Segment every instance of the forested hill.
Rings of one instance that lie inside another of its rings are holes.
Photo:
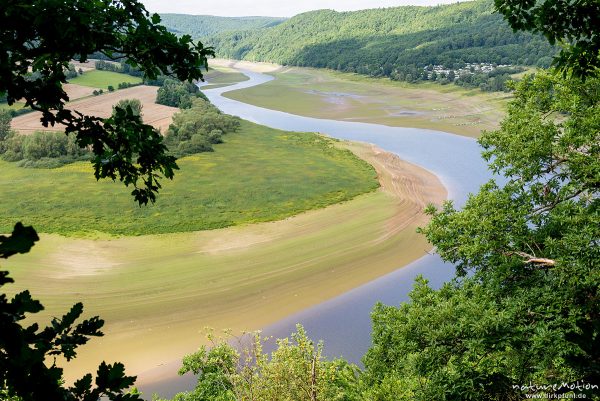
[[[172,14],[161,14],[162,24],[174,33],[181,34],[188,34],[197,39],[212,35],[239,30],[256,30],[275,26],[286,20],[285,18],[269,17],[225,17],[198,15]]]
[[[273,27],[258,31],[244,30],[219,34],[206,39],[207,44],[214,46],[219,57],[274,62],[287,65],[322,67],[365,74],[403,79],[399,74],[422,73],[423,67],[430,65],[444,65],[448,67],[462,63],[485,63],[535,65],[548,65],[555,50],[543,37],[526,33],[514,33],[502,19],[500,15],[494,13],[492,0],[480,0],[433,7],[408,6],[347,12],[324,10],[303,13]]]

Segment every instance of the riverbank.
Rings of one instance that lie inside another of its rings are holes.
[[[423,238],[415,233],[415,228],[427,221],[421,210],[429,202],[440,204],[446,197],[446,191],[436,176],[372,146],[344,143],[376,168],[382,186],[378,191],[362,195],[351,201],[312,211],[280,221],[211,231],[102,240],[70,239],[55,235],[44,235],[30,254],[15,256],[5,264],[18,284],[24,285],[47,306],[43,316],[48,318],[64,311],[76,300],[84,301],[87,316],[99,315],[106,320],[105,337],[94,340],[82,348],[77,359],[67,368],[67,378],[71,381],[87,371],[93,371],[99,362],[119,360],[126,364],[129,374],[139,374],[169,361],[175,361],[196,349],[202,339],[200,332],[203,327],[230,328],[236,331],[258,329],[296,312],[338,295],[389,272],[423,255],[429,247]],[[74,268],[85,264],[87,269]]]
[[[408,127],[432,129],[477,138],[483,130],[497,129],[505,113],[505,106],[512,95],[501,92],[483,92],[478,89],[466,89],[453,85],[443,85],[426,82],[411,84],[383,78],[375,78],[323,69],[278,66],[274,64],[229,60],[214,60],[215,65],[264,73],[276,78],[272,81],[261,85],[226,93],[225,97],[261,107],[304,116],[342,121],[353,121],[385,125],[395,127]]]

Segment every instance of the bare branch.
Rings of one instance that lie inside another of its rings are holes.
[[[536,257],[535,255],[531,255],[527,253],[519,251],[512,251],[510,252],[505,252],[505,256],[511,256],[515,255],[520,257],[524,259],[523,262],[525,264],[535,264],[541,266],[556,266],[556,261],[552,259]]]

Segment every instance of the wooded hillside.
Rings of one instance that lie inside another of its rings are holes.
[[[161,14],[162,24],[176,34],[189,34],[195,39],[226,32],[241,30],[256,30],[275,26],[286,20],[285,18],[269,17],[226,17],[197,15],[175,14]]]
[[[548,66],[556,50],[542,36],[525,33],[514,33],[494,10],[492,0],[479,0],[433,7],[410,6],[365,10],[353,12],[338,12],[330,10],[322,10],[303,13],[273,27],[260,30],[241,30],[214,35],[206,39],[206,44],[215,47],[218,56],[228,58],[275,62],[286,65],[321,67],[376,76],[386,76],[396,79],[405,79],[406,74],[422,74],[423,67],[430,65],[441,65],[458,68],[467,63],[486,63]]]

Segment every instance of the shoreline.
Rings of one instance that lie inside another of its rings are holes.
[[[440,204],[447,197],[447,192],[437,177],[432,173],[423,168],[404,161],[394,154],[383,150],[372,144],[345,141],[343,146],[349,149],[359,157],[373,165],[377,172],[381,186],[379,190],[404,201],[406,196],[402,187],[410,188],[417,207],[423,207],[430,203]],[[176,387],[187,385],[195,385],[196,378],[188,374],[180,377],[177,372],[181,365],[181,358],[162,362],[159,366],[138,373],[136,387],[147,394],[163,390],[167,393],[173,392]],[[395,214],[388,224],[390,230],[372,242],[379,243],[413,226],[416,220],[423,221],[420,213],[415,213],[416,209]],[[389,271],[379,274],[355,287],[369,283],[393,271],[400,269],[419,258],[415,258]],[[427,182],[429,191],[417,191],[419,183]],[[346,292],[344,291],[313,304],[313,306],[334,298]],[[266,325],[274,323],[279,320],[273,320]],[[300,310],[287,314],[292,315]],[[184,391],[182,388],[176,391]]]
[[[124,362],[129,375],[138,375],[142,384],[165,377],[164,368],[180,362],[183,356],[196,350],[203,338],[199,333],[203,327],[230,328],[236,333],[260,329],[302,310],[337,296],[395,270],[422,256],[429,248],[425,240],[417,236],[414,229],[426,220],[421,208],[428,202],[440,203],[447,197],[446,189],[435,175],[371,145],[341,142],[376,167],[382,188],[344,203],[310,211],[279,221],[193,233],[98,240],[72,239],[46,234],[34,252],[14,259],[22,270],[14,269],[15,262],[6,265],[11,272],[37,275],[37,282],[13,276],[47,306],[43,320],[63,312],[76,300],[84,303],[87,316],[99,314],[106,321],[105,336],[91,341],[80,350],[78,358],[68,364],[64,374],[68,382],[74,381],[85,372],[93,372],[102,360]],[[55,256],[60,249],[66,255],[77,249],[86,255],[74,255],[74,260],[90,268],[73,270],[75,265],[60,268],[66,262]],[[223,275],[237,278],[226,287],[218,285]],[[154,289],[157,274],[164,283]],[[25,272],[25,266],[40,266],[32,271]],[[146,260],[158,264],[156,268],[147,265]],[[105,263],[106,254],[116,258]],[[177,377],[174,369],[169,377]]]
[[[369,123],[392,127],[406,127],[435,130],[477,139],[483,130],[497,129],[510,95],[497,92],[488,93],[475,89],[467,89],[454,85],[442,85],[434,83],[409,83],[322,68],[285,66],[269,63],[219,59],[213,59],[213,65],[266,74],[276,79],[262,85],[231,91],[222,95],[226,98],[264,108],[312,118]]]

